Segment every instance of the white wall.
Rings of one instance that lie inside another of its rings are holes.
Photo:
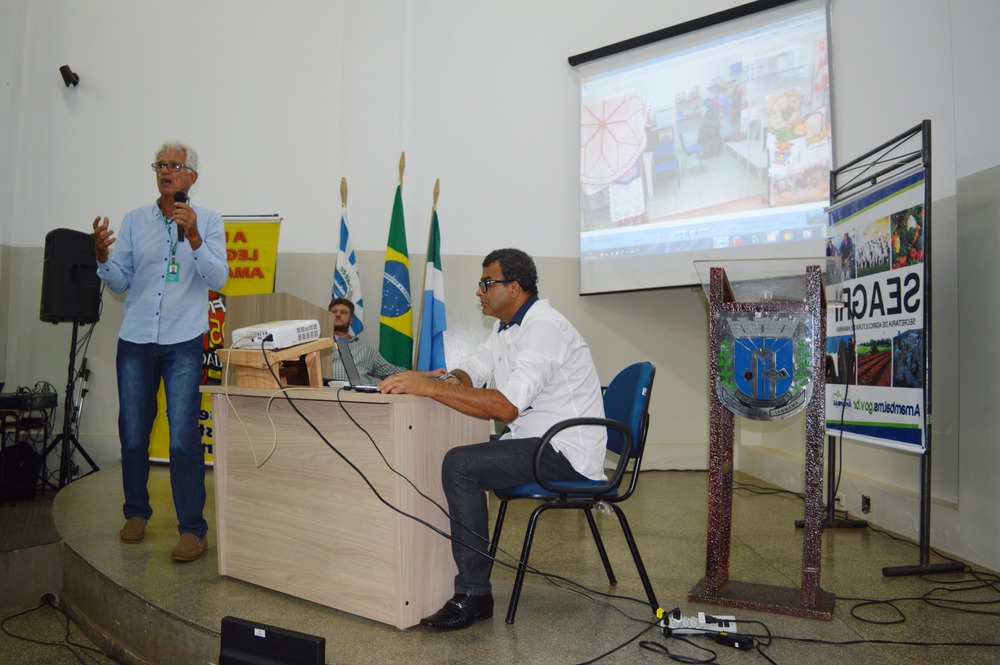
[[[282,213],[278,287],[322,305],[328,298],[342,175],[348,179],[351,237],[361,256],[370,327],[377,321],[379,273],[400,152],[406,150],[404,197],[414,283],[419,283],[434,180],[442,180],[439,204],[450,318],[449,349],[459,349],[484,334],[471,297],[481,255],[498,246],[520,246],[539,258],[542,292],[571,317],[596,349],[602,378],[640,357],[657,363],[650,456],[663,466],[703,466],[708,435],[706,308],[701,291],[688,289],[578,298],[577,92],[569,56],[740,4],[721,0],[624,0],[476,1],[464,0],[300,0],[289,4],[257,0],[176,1],[167,6],[116,0],[7,0],[0,9],[0,150],[0,312],[0,375],[10,386],[46,380],[63,390],[69,329],[37,322],[42,244],[52,227],[86,229],[98,213],[115,219],[156,196],[148,164],[161,140],[178,137],[197,146],[203,159],[196,200],[226,213]],[[981,178],[1000,162],[1000,134],[992,128],[999,88],[991,64],[1000,60],[991,27],[1000,24],[1000,4],[987,0],[832,0],[837,161],[842,163],[930,117],[934,124],[935,499],[935,545],[1000,569],[995,488],[982,470],[999,466],[1000,454],[982,434],[997,431],[989,410],[960,408],[959,389],[983,387],[967,380],[981,369],[956,343],[970,328],[988,337],[958,298],[959,286],[981,275],[974,267],[960,266],[964,186],[991,201]],[[874,521],[909,534],[915,533],[916,459],[850,443],[845,448],[845,497],[854,511],[861,491],[873,492]],[[102,463],[116,460],[113,357],[121,300],[109,297],[88,353],[94,373],[83,432],[86,447]],[[798,490],[801,486],[801,429],[797,422],[740,428],[740,467]],[[66,63],[81,75],[80,87],[65,88],[57,72]],[[988,234],[978,251],[1000,250],[1000,241]]]

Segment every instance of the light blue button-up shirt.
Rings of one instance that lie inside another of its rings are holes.
[[[109,260],[105,264],[98,263],[97,274],[115,294],[126,292],[123,321],[119,335],[121,339],[135,343],[175,344],[192,339],[208,330],[208,290],[220,290],[228,279],[229,273],[227,260],[224,222],[220,214],[212,210],[192,205],[197,215],[197,225],[203,244],[196,250],[192,250],[188,241],[177,242],[177,224],[167,223],[156,203],[128,212],[123,219]],[[167,276],[171,255],[171,246],[176,243],[177,282],[167,282]]]

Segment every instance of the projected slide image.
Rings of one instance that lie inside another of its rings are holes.
[[[690,62],[681,70],[670,60],[628,73],[631,91],[585,101],[581,110],[581,178],[584,200],[598,198],[609,203],[605,207],[584,206],[583,225],[587,230],[706,216],[827,200],[832,154],[826,107],[828,88],[815,89],[813,84],[825,53],[825,37],[754,57],[751,52]]]
[[[783,8],[782,12],[714,26],[703,34],[684,35],[581,68],[580,145],[582,292],[692,284],[691,259],[755,245],[756,257],[766,257],[768,244],[775,246],[774,256],[820,254],[833,158],[826,11],[805,5],[805,9]],[[602,263],[642,257],[636,275]],[[665,264],[674,257],[685,263],[679,269]],[[799,243],[798,251],[776,246]]]

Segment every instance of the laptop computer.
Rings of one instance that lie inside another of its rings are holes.
[[[348,384],[345,389],[353,390],[359,392],[373,393],[379,391],[376,385],[360,385],[360,376],[353,358],[349,345],[348,340],[338,335],[334,335],[338,351],[346,373],[348,378]]]

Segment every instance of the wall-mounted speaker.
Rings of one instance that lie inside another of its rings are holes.
[[[92,323],[99,321],[100,307],[100,280],[96,272],[97,264],[95,256],[93,235],[69,229],[54,229],[46,235],[44,254],[40,315],[41,321],[55,323],[73,321],[80,323]]]

